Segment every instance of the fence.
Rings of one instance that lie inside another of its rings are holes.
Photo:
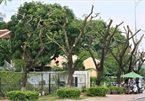
[[[40,92],[42,94],[47,94],[52,93],[57,91],[57,89],[64,87],[66,87],[68,76],[69,75],[65,72],[31,72],[28,74],[28,78],[26,88],[27,90],[31,90]],[[5,79],[1,74],[0,81],[0,96],[4,96],[2,95],[8,92],[8,91],[15,90],[20,90],[22,86],[22,79],[23,73],[16,73],[14,74],[18,76],[12,77],[14,76],[10,75],[12,72],[7,73],[9,74],[9,78]],[[88,85],[88,79],[89,81],[88,75],[86,71],[75,71],[74,76],[73,74],[74,80],[74,87],[76,87],[80,89],[84,88],[82,87],[87,87]]]
[[[29,90],[33,90],[43,93],[44,91],[46,95],[47,94],[51,93],[56,92],[56,90],[60,88],[65,87],[67,82],[68,76],[69,75],[64,72],[31,72],[30,74],[29,72],[29,77],[27,85],[27,89]],[[87,80],[86,75],[81,73],[74,73],[73,78],[74,76],[74,87],[76,87],[80,89],[82,89],[82,88],[87,86],[87,82],[86,82]]]

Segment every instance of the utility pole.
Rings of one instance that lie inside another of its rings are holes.
[[[135,34],[137,30],[136,17],[136,9],[138,5],[142,0],[138,0],[138,1],[135,0],[134,3],[134,12],[135,24]],[[135,35],[135,40],[137,44],[137,35]],[[138,72],[138,69],[137,62],[136,63],[136,69]],[[136,60],[137,60],[137,56],[136,55]],[[136,51],[137,51],[137,50],[136,49]]]

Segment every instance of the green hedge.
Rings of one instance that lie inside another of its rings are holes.
[[[107,92],[108,92],[108,88],[104,86],[93,86],[95,87],[91,87],[87,89],[87,92],[86,92],[88,96],[106,96]]]
[[[7,93],[6,96],[9,100],[14,100],[18,101],[23,100],[27,101],[30,100],[37,100],[39,97],[39,93],[34,91],[11,91]]]
[[[79,89],[75,88],[61,88],[57,90],[57,94],[59,97],[60,98],[76,98],[80,97],[81,91]]]
[[[124,93],[124,87],[112,86],[107,87],[109,88],[109,93],[112,94],[120,94]]]
[[[0,71],[0,80],[1,90],[3,91],[4,95],[8,92],[14,90],[20,90],[21,88],[22,73],[15,72],[9,71]]]

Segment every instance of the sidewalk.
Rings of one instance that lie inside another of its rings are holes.
[[[137,99],[140,98],[145,97],[145,90],[143,93],[137,94],[128,94],[114,95],[116,94],[112,95],[114,94],[110,95],[111,94],[107,95],[105,96],[107,97],[94,97],[81,100],[78,101],[128,101],[133,99]]]

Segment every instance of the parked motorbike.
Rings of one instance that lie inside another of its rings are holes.
[[[144,89],[144,88],[141,84],[140,82],[138,85],[138,91],[139,93],[143,93]]]
[[[136,84],[134,84],[133,83],[132,87],[131,91],[132,89],[131,93],[136,94],[138,93],[138,88]]]

